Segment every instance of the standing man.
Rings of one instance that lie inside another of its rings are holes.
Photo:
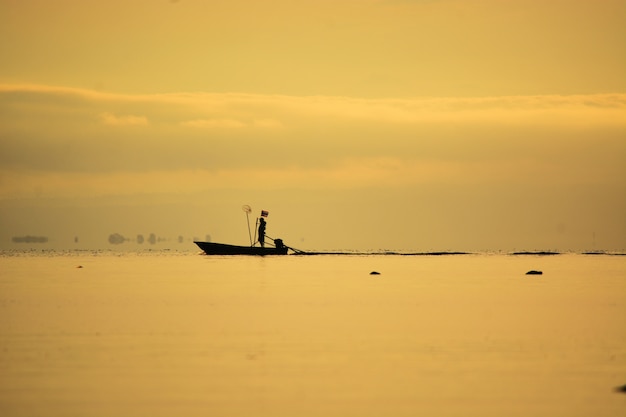
[[[262,216],[260,219],[258,230],[258,240],[262,248],[263,246],[264,248],[264,243],[266,224],[265,220]]]

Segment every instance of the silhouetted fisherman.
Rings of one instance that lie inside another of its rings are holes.
[[[264,248],[264,241],[265,235],[266,223],[263,217],[261,217],[260,220],[258,230],[258,240],[262,248],[263,246]]]

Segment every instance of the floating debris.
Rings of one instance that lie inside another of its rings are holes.
[[[380,272],[375,271],[373,271],[369,273],[371,274],[369,275],[380,275]]]
[[[535,270],[531,270],[527,272],[526,275],[541,275],[544,273],[541,271]]]

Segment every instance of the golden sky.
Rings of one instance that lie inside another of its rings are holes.
[[[578,250],[626,248],[626,41],[625,0],[402,0],[204,1],[196,0],[70,1],[0,0],[0,247],[11,247],[11,236],[46,234],[57,247],[72,247],[76,235],[83,246],[106,247],[108,234],[117,232],[129,237],[153,232],[166,238],[211,236],[214,241],[245,244],[249,239],[242,204],[269,211],[268,234],[301,249],[491,250],[532,249]]]

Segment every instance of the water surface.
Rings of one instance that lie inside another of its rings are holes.
[[[189,253],[160,252],[129,254],[108,252],[52,253],[5,253],[0,259],[0,412],[4,416],[342,416],[623,416],[626,412],[626,395],[612,391],[626,380],[626,257],[571,254],[552,256],[514,256],[499,254],[439,256],[350,256],[212,257]],[[540,276],[524,275],[530,269],[544,271]]]

